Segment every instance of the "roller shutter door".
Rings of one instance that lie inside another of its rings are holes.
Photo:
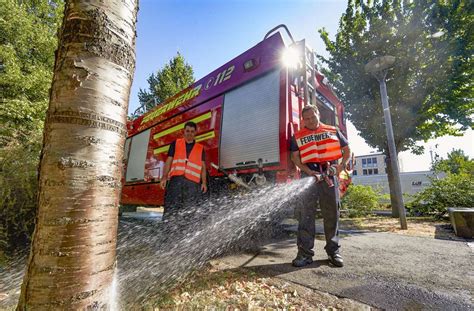
[[[276,70],[231,91],[225,94],[223,109],[222,127],[220,146],[220,166],[226,169],[243,167],[255,165],[260,157],[264,164],[276,163],[280,162],[279,153],[279,117],[280,109],[279,105],[280,93],[280,71]]]
[[[147,152],[150,134],[150,130],[149,129],[145,131],[132,137],[128,162],[127,167],[126,178],[126,182],[144,180],[144,173],[145,163]]]

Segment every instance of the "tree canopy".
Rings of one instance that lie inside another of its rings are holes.
[[[391,55],[396,57],[396,63],[387,76],[387,85],[396,145],[398,152],[410,149],[415,153],[423,151],[415,142],[445,135],[459,135],[465,130],[473,126],[473,67],[472,52],[474,24],[473,14],[474,2],[466,0],[426,0],[414,1],[391,0],[379,1],[349,0],[347,9],[341,18],[335,41],[330,41],[328,32],[324,29],[318,30],[331,57],[319,59],[327,66],[325,73],[330,77],[346,108],[347,115],[369,145],[380,150],[387,151],[387,147],[379,85],[375,78],[364,71],[364,65],[377,56]]]
[[[141,106],[147,111],[158,105],[168,98],[176,94],[195,82],[194,74],[192,66],[187,63],[182,55],[178,52],[176,56],[172,59],[161,69],[156,72],[151,74],[147,80],[149,85],[148,90],[140,89],[138,95]]]

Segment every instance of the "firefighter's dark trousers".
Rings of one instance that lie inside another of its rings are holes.
[[[328,255],[337,253],[340,246],[339,243],[338,224],[339,220],[339,194],[337,181],[334,182],[334,187],[329,187],[325,181],[321,182],[315,182],[301,194],[301,199],[296,207],[295,213],[299,222],[297,238],[298,255],[309,257],[314,256],[315,223],[316,211],[319,204],[324,223],[324,230],[326,242],[325,249]]]
[[[170,217],[172,215],[185,213],[189,209],[196,205],[200,202],[202,195],[200,188],[200,184],[194,182],[187,179],[183,176],[173,176],[170,180],[167,186],[165,195],[164,208],[164,212],[163,219]]]

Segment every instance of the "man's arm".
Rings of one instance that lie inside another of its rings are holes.
[[[299,151],[292,151],[291,155],[291,159],[297,167],[308,175],[313,175],[315,172],[310,169],[306,164],[304,164],[301,162],[300,153]]]
[[[345,137],[340,130],[337,130],[337,136],[340,142],[341,146],[341,151],[343,155],[341,163],[342,164],[336,165],[337,171],[338,176],[340,172],[347,168],[347,165],[350,159],[351,153],[349,146],[348,140]]]
[[[169,156],[168,157],[165,163],[164,168],[163,174],[160,183],[160,185],[163,190],[164,188],[165,190],[168,179],[168,175],[171,167],[172,160],[173,162],[173,157]]]
[[[207,175],[206,166],[205,162],[202,163],[201,176],[201,189],[203,193],[206,193],[207,191]]]
[[[315,172],[310,169],[307,165],[302,163],[301,161],[300,152],[298,147],[297,142],[294,136],[292,136],[290,142],[291,159],[295,165],[308,175],[313,175]]]
[[[349,146],[347,145],[341,148],[341,150],[343,155],[341,164],[337,165],[337,173],[339,176],[339,173],[345,169],[346,169],[348,163],[350,159],[351,152]]]

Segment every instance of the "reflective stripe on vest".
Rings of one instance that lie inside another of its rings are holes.
[[[317,163],[331,161],[341,158],[342,154],[340,142],[337,136],[337,128],[321,123],[317,130],[312,130],[305,128],[295,133],[295,137],[300,153],[302,163]]]
[[[175,146],[175,152],[171,166],[169,176],[180,176],[184,175],[185,178],[197,183],[200,183],[201,178],[202,160],[203,145],[195,143],[188,158],[186,156],[186,144],[184,139],[177,139]]]

